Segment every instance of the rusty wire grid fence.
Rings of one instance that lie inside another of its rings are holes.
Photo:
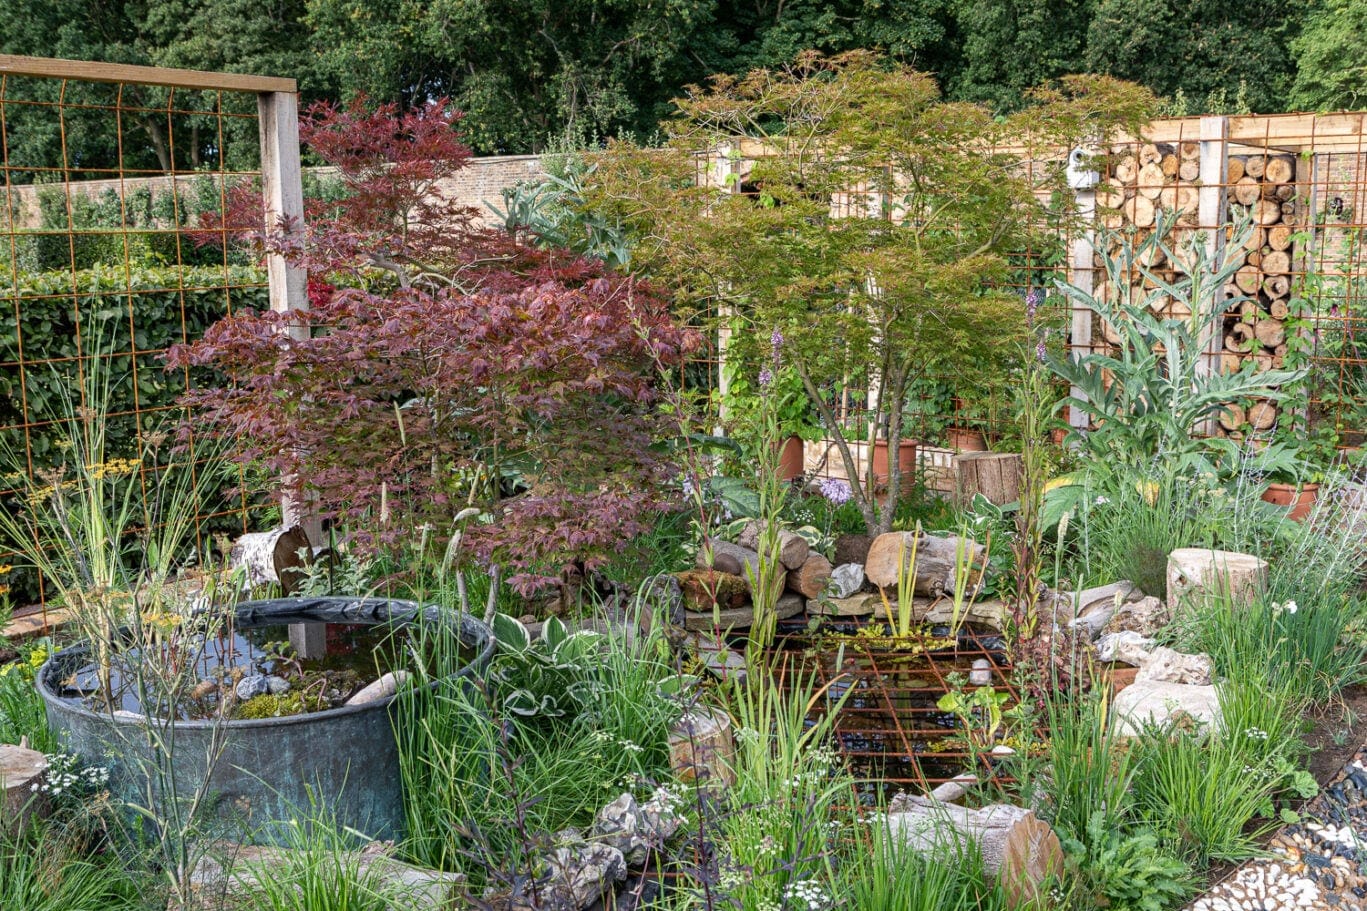
[[[30,58],[0,57],[0,388],[0,442],[28,478],[59,484],[71,414],[97,408],[105,436],[103,463],[91,470],[135,478],[146,495],[172,460],[201,467],[206,454],[190,440],[184,449],[176,449],[177,399],[192,384],[210,379],[165,368],[164,357],[169,347],[196,339],[217,319],[242,309],[270,307],[271,298],[265,265],[231,244],[220,218],[234,184],[261,185],[262,138],[260,110],[273,111],[263,100],[287,96],[293,106],[293,81]],[[201,553],[213,532],[241,533],[254,506],[236,484],[222,487],[194,518]],[[7,599],[19,608],[45,604],[49,594],[38,576],[18,571],[6,573]],[[22,481],[9,465],[0,495],[5,509],[20,509]],[[0,555],[0,566],[11,566],[13,555]]]

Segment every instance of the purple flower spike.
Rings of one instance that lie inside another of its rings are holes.
[[[761,387],[767,388],[772,384],[774,377],[772,370],[767,365],[759,371],[758,381]]]
[[[1036,354],[1037,358],[1040,363],[1045,363],[1047,359],[1046,343],[1043,337],[1038,339],[1036,349]]]
[[[775,328],[771,334],[771,347],[776,355],[783,345],[785,340],[783,335],[779,329]]]

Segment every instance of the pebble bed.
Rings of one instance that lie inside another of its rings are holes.
[[[1249,862],[1188,906],[1187,911],[1279,911],[1283,909],[1367,911],[1367,774],[1367,746],[1363,747],[1326,787],[1300,811],[1301,821],[1282,827],[1269,842],[1271,856]]]

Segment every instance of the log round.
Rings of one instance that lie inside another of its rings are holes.
[[[1284,275],[1274,275],[1266,278],[1263,283],[1262,288],[1263,292],[1270,298],[1284,298],[1289,294],[1290,288],[1290,280],[1288,276]]]
[[[1263,226],[1271,225],[1281,221],[1283,213],[1283,206],[1288,204],[1280,204],[1274,199],[1260,199],[1254,201],[1251,212],[1256,223]]]
[[[1261,196],[1261,184],[1251,177],[1245,176],[1238,179],[1233,185],[1233,194],[1238,203],[1248,206],[1257,201]]]
[[[1270,302],[1269,307],[1269,315],[1274,319],[1281,320],[1285,320],[1289,314],[1289,304],[1287,300],[1281,299],[1275,299]]]
[[[1152,200],[1158,198],[1166,182],[1166,178],[1160,166],[1155,163],[1150,163],[1143,166],[1138,173],[1137,183],[1139,194]]]
[[[1284,251],[1274,250],[1263,255],[1260,266],[1263,272],[1273,274],[1286,274],[1290,272],[1290,254]]]
[[[1228,350],[1241,353],[1246,353],[1252,350],[1256,338],[1253,326],[1243,322],[1237,322],[1232,325],[1225,337],[1225,346]]]
[[[1280,251],[1288,250],[1291,246],[1292,230],[1290,226],[1285,224],[1279,224],[1267,229],[1267,243],[1273,250]]]
[[[1252,178],[1261,178],[1265,172],[1267,158],[1260,156],[1250,156],[1245,160],[1244,169],[1246,175]]]
[[[1261,400],[1251,404],[1247,410],[1248,423],[1253,429],[1258,431],[1270,429],[1275,425],[1277,417],[1277,409],[1275,405],[1265,400]],[[1271,355],[1267,356],[1270,360]]]
[[[1237,270],[1234,280],[1237,286],[1246,294],[1252,295],[1258,290],[1261,280],[1261,272],[1256,266],[1246,265]]]
[[[1218,419],[1220,426],[1229,431],[1237,430],[1243,425],[1246,419],[1245,411],[1241,405],[1230,403],[1225,405]]]
[[[1241,600],[1252,598],[1266,581],[1268,562],[1253,555],[1234,552],[1196,548],[1182,548],[1169,553],[1167,567],[1168,594],[1167,600],[1170,611],[1175,611],[1181,600],[1227,593]]]
[[[1140,146],[1138,159],[1141,166],[1160,162],[1163,157],[1163,152],[1157,144],[1151,143],[1146,143]]]
[[[892,832],[917,854],[946,863],[954,863],[964,851],[976,848],[981,857],[985,873],[998,879],[1016,907],[1038,900],[1042,884],[1048,879],[1060,875],[1063,869],[1063,852],[1058,838],[1050,826],[1028,809],[1002,804],[975,809],[922,798],[913,798],[901,803],[896,811],[889,810],[888,819]]]
[[[0,833],[13,837],[28,820],[46,814],[47,802],[45,795],[36,790],[46,774],[49,763],[44,754],[21,746],[0,744],[0,790],[3,794],[3,801],[0,805]]]
[[[1115,164],[1114,175],[1117,181],[1122,184],[1133,184],[1138,173],[1139,165],[1133,154],[1123,157]]]
[[[1227,182],[1230,184],[1235,184],[1241,180],[1245,175],[1245,168],[1244,159],[1240,157],[1229,157],[1227,164]]]
[[[1275,348],[1284,343],[1286,336],[1285,326],[1282,321],[1267,317],[1263,317],[1255,325],[1255,334],[1259,342],[1264,346],[1270,348]]]
[[[1200,155],[1200,142],[1189,140],[1180,143],[1179,148],[1179,154],[1182,160],[1198,160]]]
[[[1184,159],[1179,163],[1178,172],[1178,178],[1184,182],[1193,182],[1199,178],[1199,160],[1195,159]]]
[[[1278,156],[1268,160],[1264,169],[1263,181],[1275,184],[1287,184],[1294,178],[1294,168],[1291,158]]]
[[[1153,226],[1155,222],[1155,208],[1152,198],[1145,195],[1137,195],[1131,199],[1127,200],[1123,208],[1124,214],[1131,224],[1137,227],[1144,228]]]

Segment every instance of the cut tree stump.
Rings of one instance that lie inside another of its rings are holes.
[[[43,754],[23,746],[0,744],[0,789],[3,793],[3,801],[0,805],[0,832],[12,837],[17,834],[29,819],[46,815],[48,807],[46,797],[35,789],[43,780],[48,768],[48,760]]]
[[[942,863],[953,864],[967,851],[975,849],[981,856],[984,872],[998,879],[1015,907],[1039,900],[1042,883],[1063,872],[1063,852],[1058,837],[1049,825],[1028,809],[997,803],[976,810],[916,796],[895,801],[887,814],[891,831],[916,853]]]
[[[1019,499],[1022,467],[1021,455],[1017,453],[980,452],[961,454],[958,458],[957,498],[961,505],[970,504],[975,494],[980,494],[994,504],[1000,506]]]
[[[829,560],[820,553],[812,553],[800,567],[789,572],[787,578],[787,588],[809,599],[820,598],[830,580],[833,568]]]
[[[698,784],[705,787],[724,788],[735,783],[734,763],[736,751],[731,719],[727,714],[717,709],[702,707],[694,707],[685,712],[670,733],[669,744],[671,769],[680,781]]]
[[[1227,593],[1240,601],[1255,596],[1267,580],[1268,562],[1250,554],[1198,548],[1184,548],[1173,551],[1168,557],[1167,580],[1167,603],[1169,610],[1175,612],[1183,599]]]

